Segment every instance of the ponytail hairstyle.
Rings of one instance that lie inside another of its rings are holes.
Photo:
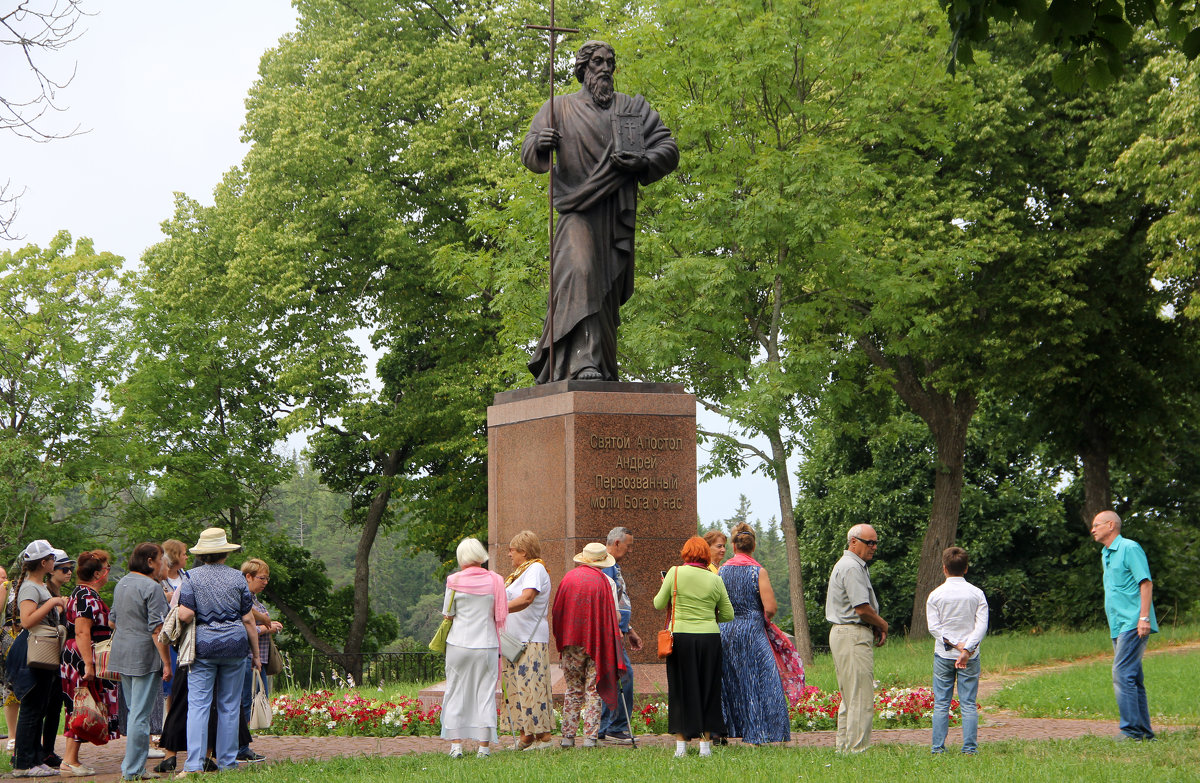
[[[752,527],[745,522],[741,522],[732,530],[731,542],[736,552],[749,555],[756,549],[756,535]]]
[[[78,557],[76,575],[78,581],[91,582],[109,562],[109,553],[103,550],[89,550],[81,553]]]

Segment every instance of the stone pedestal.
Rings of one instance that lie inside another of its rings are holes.
[[[604,542],[610,529],[622,524],[634,534],[634,548],[621,564],[632,601],[632,625],[644,640],[645,650],[633,657],[634,662],[658,663],[654,647],[657,630],[664,626],[665,612],[654,611],[651,600],[661,585],[661,572],[678,562],[682,543],[696,532],[697,515],[695,398],[680,385],[574,381],[564,381],[498,394],[488,410],[489,485],[489,550],[493,569],[504,574],[508,569],[507,544],[516,533],[527,528],[537,534],[552,582],[556,587],[566,572],[575,566],[571,558],[590,542]]]

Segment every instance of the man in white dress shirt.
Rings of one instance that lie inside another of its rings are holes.
[[[935,641],[933,688],[935,698],[932,735],[932,754],[944,753],[949,723],[949,713],[956,680],[962,718],[963,754],[977,753],[977,735],[978,723],[976,698],[980,673],[979,647],[988,627],[988,606],[984,592],[966,581],[964,577],[968,569],[968,554],[963,548],[953,546],[944,550],[942,558],[946,581],[930,593],[926,607],[928,628]]]

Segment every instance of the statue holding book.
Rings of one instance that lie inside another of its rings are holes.
[[[619,380],[615,349],[620,307],[632,296],[634,279],[634,238],[638,184],[647,185],[667,175],[678,166],[679,152],[669,130],[642,96],[631,96],[614,91],[615,53],[607,43],[589,40],[577,53],[574,73],[584,87],[574,94],[553,97],[535,116],[521,149],[522,162],[538,174],[550,171],[554,152],[553,205],[559,216],[552,249],[550,305],[542,337],[528,366],[539,384],[559,380]]]

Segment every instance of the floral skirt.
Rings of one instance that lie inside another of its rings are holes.
[[[530,642],[516,665],[502,658],[503,666],[504,704],[501,711],[501,724],[505,733],[517,733],[523,735],[536,735],[554,731],[554,725],[548,644]]]

